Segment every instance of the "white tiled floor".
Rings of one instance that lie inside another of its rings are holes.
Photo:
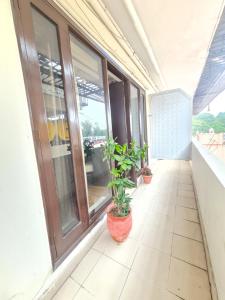
[[[92,248],[60,289],[53,299],[62,300],[138,300],[210,300],[211,296],[201,231],[192,183],[191,172],[189,163],[184,161],[158,161],[153,168],[154,176],[151,185],[142,185],[135,191],[132,205],[133,227],[128,239],[124,243],[120,244],[113,242],[106,229],[101,235]]]

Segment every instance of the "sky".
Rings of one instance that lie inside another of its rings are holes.
[[[207,106],[205,109],[201,112],[208,112],[215,115],[215,116],[220,112],[225,112],[225,90],[217,96],[210,104],[209,107],[209,111]]]

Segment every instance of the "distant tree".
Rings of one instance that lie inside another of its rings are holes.
[[[197,116],[194,116],[192,120],[192,129],[194,136],[198,130],[199,133],[200,132],[205,133],[209,132],[209,128],[213,128],[215,133],[218,133],[225,132],[225,112],[220,112],[216,117],[213,115],[209,113],[202,113]]]
[[[93,132],[92,123],[90,121],[86,120],[81,123],[82,129],[82,133],[84,137],[93,136]]]
[[[196,119],[198,118],[193,118],[192,123],[192,131],[194,136],[198,130],[198,132],[207,133],[211,127],[206,122],[202,120]]]
[[[93,132],[94,136],[106,136],[106,129],[102,129],[100,128],[98,123],[95,123],[95,125],[93,129]]]
[[[218,133],[225,132],[225,126],[220,122],[216,120],[212,123],[211,129],[212,128],[213,128],[215,133]]]
[[[225,112],[221,112],[216,116],[216,120],[221,123],[222,123],[225,128]]]
[[[210,113],[202,113],[198,115],[198,119],[203,121],[209,125],[213,123],[215,120],[215,116]]]

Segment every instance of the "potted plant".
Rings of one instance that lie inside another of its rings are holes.
[[[142,174],[143,180],[145,184],[149,184],[151,182],[152,178],[152,173],[150,168],[148,167],[144,167],[142,170]]]
[[[132,225],[132,219],[130,203],[132,199],[126,192],[126,189],[133,188],[135,187],[135,183],[129,179],[129,173],[132,168],[138,168],[138,162],[141,158],[144,150],[136,146],[135,142],[131,142],[129,146],[126,144],[122,145],[118,144],[115,140],[109,139],[105,145],[104,154],[104,159],[110,163],[111,162],[113,166],[111,170],[111,179],[108,185],[113,191],[113,202],[108,206],[107,211],[107,223],[108,229],[113,239],[119,242],[124,241],[127,237],[131,229]]]

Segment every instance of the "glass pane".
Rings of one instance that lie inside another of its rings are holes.
[[[140,100],[140,105],[141,119],[140,124],[141,122],[141,130],[143,138],[143,144],[147,143],[147,129],[146,118],[145,103],[145,99],[144,95],[141,95]],[[147,156],[145,159],[145,162],[147,162]]]
[[[62,67],[59,50],[56,25],[54,24],[34,9],[32,9],[33,23],[37,51],[40,69],[40,74],[42,82],[42,90],[44,103],[48,125],[49,142],[51,146],[51,151],[54,168],[57,193],[57,197],[59,202],[61,221],[61,225],[63,234],[66,233],[79,222],[79,215],[76,200],[75,184],[74,177],[70,137],[66,104],[64,92],[64,85],[62,71]]]
[[[87,187],[89,207],[89,211],[97,210],[101,205],[111,198],[111,190],[106,187],[110,177],[109,167],[107,162],[103,160],[103,147],[107,138],[107,127],[104,92],[103,85],[102,62],[100,57],[76,38],[72,34],[70,38],[75,82],[78,96],[79,116],[82,133],[83,153],[85,162],[85,166]]]
[[[140,105],[141,119],[141,130],[143,137],[143,142],[146,143],[147,130],[146,126],[146,122],[145,107],[145,100],[144,95],[141,95],[140,101]]]
[[[140,146],[140,137],[139,120],[139,116],[138,97],[138,89],[131,84],[130,92],[131,110],[131,116],[132,120],[131,121],[131,125],[132,139],[135,140],[137,146]],[[139,167],[141,168],[141,160],[139,163]]]

